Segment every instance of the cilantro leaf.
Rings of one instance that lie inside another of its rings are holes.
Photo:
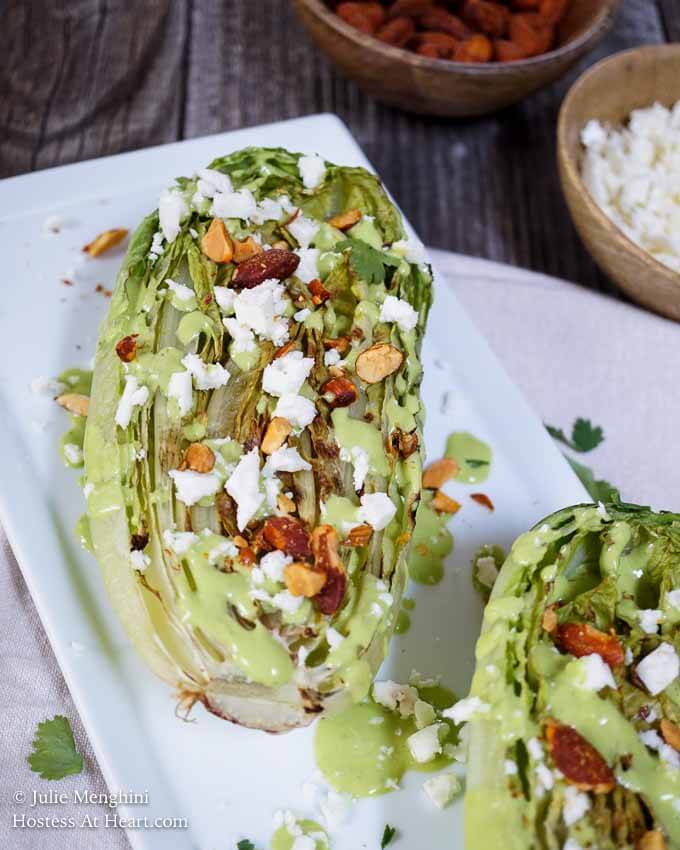
[[[68,719],[60,714],[38,725],[33,743],[33,750],[27,759],[33,772],[37,772],[43,779],[57,780],[69,775],[79,774],[83,768],[83,760],[76,748],[72,729]]]
[[[572,458],[565,454],[566,458],[574,471],[579,478],[593,500],[604,502],[620,501],[620,494],[617,488],[608,481],[599,479],[595,479],[593,471],[588,467],[579,463]]]
[[[592,450],[601,444],[604,439],[604,433],[602,428],[598,426],[594,426],[590,420],[579,417],[575,421],[572,427],[571,439],[567,437],[563,430],[552,425],[546,424],[546,428],[551,436],[558,441],[575,451],[581,453],[586,453]]]
[[[236,846],[238,850],[255,850],[255,846],[249,839],[243,839],[238,842]]]
[[[465,458],[465,464],[471,468],[478,468],[489,465],[489,461],[486,460]]]
[[[604,439],[604,433],[602,428],[598,426],[593,426],[590,420],[581,418],[577,418],[575,422],[572,431],[572,442],[579,452],[585,453],[590,451],[602,443]]]
[[[335,250],[340,251],[350,249],[349,261],[354,271],[360,279],[369,284],[379,284],[385,281],[385,266],[398,267],[400,260],[374,248],[361,240],[348,238],[336,244]]]
[[[386,823],[381,841],[381,850],[383,850],[391,843],[394,838],[396,834],[397,829]]]

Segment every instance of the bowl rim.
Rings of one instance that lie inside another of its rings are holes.
[[[610,232],[621,248],[637,258],[641,263],[649,266],[652,271],[668,280],[671,284],[680,286],[680,274],[655,258],[650,252],[639,246],[611,219],[607,215],[594,198],[584,182],[574,156],[570,154],[567,136],[570,126],[568,122],[568,113],[573,102],[580,89],[600,73],[605,66],[624,63],[630,56],[645,53],[677,53],[680,57],[680,43],[668,43],[656,45],[644,45],[624,50],[605,57],[584,71],[569,88],[560,108],[557,126],[557,156],[572,185],[578,188],[590,216],[606,230]],[[680,91],[677,98],[680,102]]]
[[[533,69],[570,56],[578,51],[607,29],[624,0],[605,0],[605,4],[591,23],[580,36],[559,47],[535,57],[504,63],[491,62],[485,63],[466,63],[445,59],[425,57],[407,50],[386,44],[348,24],[332,11],[323,0],[296,0],[298,5],[303,6],[337,32],[353,41],[359,46],[376,52],[388,58],[407,62],[413,66],[455,72],[459,74],[489,76],[501,74],[510,74],[523,69]]]

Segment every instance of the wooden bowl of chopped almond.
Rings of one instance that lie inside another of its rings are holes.
[[[562,104],[558,125],[558,157],[562,186],[575,225],[585,245],[599,266],[631,299],[667,317],[680,321],[680,176],[677,152],[680,146],[680,44],[639,47],[614,55],[595,65],[577,80]]]
[[[292,0],[300,19],[318,46],[342,72],[375,98],[412,112],[442,116],[470,116],[488,113],[516,102],[560,77],[599,41],[610,28],[621,0],[379,0]]]

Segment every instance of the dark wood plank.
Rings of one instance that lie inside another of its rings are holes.
[[[3,5],[0,20],[0,51],[5,58],[0,67],[0,177],[12,174],[177,139],[179,133],[183,102],[183,66],[188,25],[188,0],[145,0],[129,4],[118,0],[94,0],[41,2],[37,0],[12,0]]]
[[[668,41],[675,42],[680,41],[680,4],[675,0],[657,0],[666,36]]]
[[[523,266],[612,291],[580,244],[562,199],[555,161],[555,129],[558,110],[567,88],[582,68],[607,54],[642,43],[655,43],[665,39],[660,18],[650,0],[626,0],[616,27],[603,44],[566,79],[499,115],[473,120],[442,120],[408,115],[375,103],[338,75],[310,43],[289,8],[275,0],[261,0],[255,16],[238,0],[217,4],[209,0],[195,0],[192,25],[190,75],[188,80],[185,133],[192,136],[319,111],[335,111],[345,120],[422,236],[434,246]]]

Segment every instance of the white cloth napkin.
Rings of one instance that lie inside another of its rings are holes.
[[[675,439],[680,416],[680,394],[676,390],[680,366],[680,327],[643,311],[564,282],[504,266],[442,252],[433,252],[435,261],[446,279],[438,285],[452,285],[481,332],[487,337],[502,363],[543,419],[569,432],[574,418],[584,416],[605,429],[605,444],[580,459],[620,488],[625,499],[680,510],[680,440]],[[0,717],[0,847],[16,850],[85,850],[95,846],[101,850],[119,850],[130,847],[123,832],[115,829],[51,828],[13,828],[13,818],[50,816],[80,820],[87,814],[104,819],[106,808],[67,803],[30,809],[32,792],[64,792],[70,800],[76,790],[105,793],[105,784],[12,553],[0,531]],[[43,781],[31,772],[26,762],[37,723],[58,713],[70,718],[85,765],[83,774],[56,782]],[[15,802],[15,795],[26,794],[26,802]]]

